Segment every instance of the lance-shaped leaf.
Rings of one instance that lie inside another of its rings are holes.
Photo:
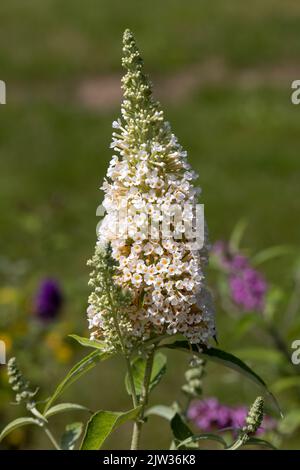
[[[85,347],[88,347],[103,350],[105,346],[105,343],[102,341],[96,340],[92,340],[88,338],[83,337],[73,334],[68,336],[70,337],[76,341],[81,345]]]
[[[40,421],[34,418],[28,417],[21,417],[9,423],[3,430],[0,435],[0,442],[10,433],[16,429],[23,426],[32,424],[40,426]]]
[[[219,363],[244,375],[261,387],[264,391],[271,399],[279,413],[282,415],[280,408],[277,401],[273,395],[269,390],[266,384],[262,378],[250,368],[250,367],[237,357],[229,353],[219,349],[213,347],[209,348],[204,345],[199,346],[194,344],[191,344],[186,341],[175,341],[177,342],[162,345],[159,347],[165,347],[169,349],[183,350],[183,351],[191,353],[192,352],[206,359],[214,362]]]
[[[67,374],[64,379],[60,382],[53,394],[48,401],[44,410],[44,415],[55,401],[70,385],[76,381],[83,375],[94,367],[100,361],[102,361],[110,357],[112,355],[109,353],[103,353],[99,351],[95,351],[90,354],[77,363]]]
[[[44,416],[45,418],[49,418],[51,416],[64,412],[72,411],[76,410],[81,411],[90,411],[85,407],[81,405],[73,403],[61,403],[50,408],[45,412]]]
[[[149,416],[153,415],[161,417],[167,420],[167,421],[171,421],[171,420],[177,412],[176,409],[168,406],[162,405],[156,405],[146,410],[145,415],[146,417]]]
[[[97,450],[101,448],[104,442],[111,433],[117,428],[126,422],[130,420],[134,420],[138,415],[142,406],[136,408],[126,412],[119,412],[105,411],[101,410],[95,413],[88,422],[84,438],[81,446],[81,450]]]
[[[151,391],[159,382],[166,371],[167,357],[161,353],[156,353],[153,362],[151,377],[149,385],[149,391]],[[140,357],[133,361],[132,366],[132,371],[136,392],[137,396],[141,394],[145,372],[146,364],[146,360]],[[127,392],[131,395],[128,376],[127,374],[125,381]]]

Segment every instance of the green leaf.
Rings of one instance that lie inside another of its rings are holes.
[[[103,341],[93,340],[73,334],[71,335],[69,335],[69,336],[83,346],[102,350],[104,349],[106,345],[105,344]]]
[[[298,429],[300,425],[300,409],[296,409],[296,410],[291,411],[285,415],[283,419],[279,422],[278,426],[278,430],[280,433],[287,434],[291,434],[296,431],[297,427]]]
[[[0,442],[10,433],[16,429],[23,426],[32,424],[40,426],[40,421],[34,418],[28,417],[21,417],[9,423],[3,430],[0,435]]]
[[[81,450],[97,450],[101,448],[104,442],[109,435],[117,428],[126,422],[130,420],[134,420],[138,415],[142,406],[140,406],[127,412],[119,412],[103,411],[101,410],[95,413],[91,418],[88,423],[84,438],[81,446]]]
[[[171,420],[171,428],[173,432],[174,438],[180,442],[193,436],[193,434],[186,423],[183,420],[180,414],[178,413],[177,412]]]
[[[74,410],[85,411],[90,411],[85,407],[81,405],[72,403],[62,403],[57,405],[56,405],[48,409],[44,415],[45,419],[56,414],[60,413]]]
[[[273,395],[269,390],[266,384],[262,378],[257,374],[246,364],[241,360],[235,356],[222,350],[213,347],[209,348],[203,345],[199,348],[198,346],[194,344],[192,345],[186,341],[175,341],[174,343],[164,344],[159,347],[165,347],[169,349],[175,349],[182,350],[189,353],[193,352],[204,358],[223,365],[240,373],[246,376],[251,380],[260,386],[271,399],[276,408],[282,416],[280,408],[277,401]]]
[[[174,438],[174,442],[172,445],[172,449],[174,445],[176,449],[178,445],[179,444],[184,441],[187,441],[193,437],[193,433],[192,432],[179,413],[176,413],[171,420],[170,423]],[[193,448],[197,447],[194,442],[190,442],[190,444],[184,446],[187,448]]]
[[[276,246],[270,247],[263,250],[258,253],[252,257],[252,263],[255,267],[256,266],[272,259],[276,257],[283,256],[288,254],[292,254],[294,251],[292,247],[287,245],[278,245]]]
[[[161,417],[169,421],[173,418],[176,413],[176,411],[174,408],[167,406],[162,405],[158,405],[150,408],[146,411],[145,416],[149,416],[154,415]]]
[[[293,376],[291,377],[285,377],[278,380],[274,383],[272,384],[271,389],[272,389],[274,393],[279,393],[287,389],[294,387],[300,387],[300,376]]]
[[[248,224],[248,221],[244,218],[243,218],[239,221],[238,221],[233,230],[229,240],[229,246],[230,250],[234,252],[239,251],[241,241]]]
[[[224,448],[228,446],[226,442],[221,436],[213,434],[207,433],[205,433],[203,434],[194,435],[188,438],[181,442],[177,445],[177,449],[188,446],[193,443],[196,443],[202,440],[208,440],[215,441],[223,445]]]
[[[285,359],[282,353],[274,349],[262,347],[256,347],[254,348],[245,348],[234,351],[234,354],[242,358],[259,362],[263,362],[268,363],[272,365],[281,365],[285,363]]]
[[[96,365],[100,361],[102,361],[110,357],[112,355],[109,353],[102,353],[99,351],[95,351],[90,354],[77,363],[67,374],[64,379],[60,382],[55,391],[48,401],[44,410],[44,415],[53,404],[53,403],[68,387]]]
[[[76,442],[80,437],[82,433],[83,427],[83,423],[79,422],[75,422],[70,424],[66,426],[65,431],[62,436],[61,441],[61,446],[60,446],[62,450],[74,450],[74,449]]]
[[[278,450],[277,449],[274,445],[269,442],[265,440],[253,437],[250,437],[246,443],[243,445],[245,446],[249,445],[260,446],[274,450]]]
[[[149,387],[150,392],[159,382],[163,376],[166,370],[167,359],[165,355],[161,353],[157,353],[154,358],[150,382]],[[135,387],[137,395],[141,395],[142,390],[146,364],[146,360],[140,357],[133,361],[132,366],[132,370]],[[130,394],[130,387],[129,383],[128,374],[127,374],[125,379],[125,383],[128,394]]]

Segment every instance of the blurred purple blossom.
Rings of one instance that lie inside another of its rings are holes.
[[[204,431],[208,431],[214,429],[218,429],[225,428],[231,426],[231,413],[229,407],[220,404],[216,398],[210,398],[203,400],[193,401],[190,406],[188,410],[187,415],[188,419],[192,421],[199,428]]]
[[[229,276],[229,282],[232,298],[234,302],[242,307],[246,310],[251,310],[262,311],[264,307],[264,303],[267,286],[266,282],[262,275],[257,271],[250,267],[248,267]]]
[[[198,428],[205,432],[210,432],[215,430],[219,430],[227,428],[232,428],[237,430],[241,428],[245,425],[245,421],[248,411],[247,407],[243,406],[232,407],[222,404],[214,397],[211,397],[204,400],[193,401],[188,409],[187,416]],[[268,416],[265,416],[261,427],[256,433],[261,434],[276,427],[276,421],[272,418]]]
[[[63,296],[61,288],[58,282],[54,279],[43,279],[40,284],[35,298],[34,305],[34,312],[36,316],[41,320],[46,322],[54,320],[57,316],[62,306],[63,300]]]
[[[228,244],[223,241],[219,241],[214,244],[213,251],[221,266],[228,274],[228,279],[231,297],[234,302],[245,310],[251,310],[262,311],[264,307],[266,293],[268,286],[266,281],[262,274],[252,267],[249,259],[239,253],[231,253]]]

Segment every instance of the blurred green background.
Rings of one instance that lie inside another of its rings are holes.
[[[245,240],[252,249],[258,250],[273,244],[299,245],[300,178],[300,107],[291,104],[291,81],[300,78],[300,3],[290,0],[252,0],[251,4],[237,0],[166,0],[162,1],[72,0],[2,0],[0,4],[0,77],[7,85],[7,104],[0,107],[0,158],[1,294],[2,335],[10,342],[9,356],[18,352],[19,361],[27,367],[27,374],[38,382],[41,369],[26,360],[26,348],[16,351],[13,334],[27,335],[24,314],[30,315],[30,299],[39,280],[47,275],[57,278],[63,287],[67,301],[58,326],[42,340],[44,349],[59,347],[43,365],[43,374],[50,378],[51,388],[70,364],[85,352],[61,338],[69,333],[86,334],[85,312],[88,294],[86,261],[93,253],[97,220],[96,209],[102,199],[99,189],[110,158],[111,122],[120,114],[121,36],[127,26],[134,32],[158,96],[179,140],[188,151],[190,162],[199,173],[211,241],[227,238],[237,220],[245,215],[251,221]],[[112,359],[99,367],[70,390],[64,398],[86,404],[95,409],[123,410],[130,406],[122,381],[123,363]],[[210,366],[204,391],[230,403],[249,404],[258,392],[247,382],[214,366]],[[151,399],[169,404],[177,398],[188,358],[174,353],[166,377]],[[149,448],[163,448],[168,444],[167,425],[157,418],[145,426],[144,441]],[[279,259],[265,266],[265,273],[272,282],[287,284],[291,259]],[[38,433],[21,431],[8,444],[12,447],[43,448],[47,443]],[[219,346],[231,351],[230,326],[218,311]],[[1,427],[19,411],[7,408],[11,396],[8,391],[2,394],[0,409]],[[128,446],[130,427],[124,427],[107,442],[107,446],[115,448]],[[268,379],[273,371],[253,364]],[[16,318],[9,328],[3,318],[9,314]],[[22,316],[25,330],[20,333],[18,315]],[[300,447],[299,440],[290,441],[287,446]],[[35,347],[39,356],[38,338]],[[21,265],[21,274],[15,275]]]

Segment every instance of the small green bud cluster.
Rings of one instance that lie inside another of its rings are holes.
[[[248,435],[255,434],[261,425],[264,417],[264,399],[261,397],[257,397],[250,409],[247,416],[246,421],[246,425],[243,429],[243,432],[247,433]]]
[[[8,361],[8,370],[9,382],[11,386],[13,391],[16,392],[16,402],[19,403],[23,402],[28,403],[32,401],[32,399],[36,393],[30,390],[30,384],[24,377],[21,371],[19,370],[15,356]]]
[[[191,398],[195,398],[202,395],[203,385],[203,378],[205,374],[205,361],[195,356],[191,361],[189,369],[185,373],[186,383],[182,386],[182,390],[185,394]]]
[[[95,250],[95,254],[87,264],[92,267],[89,283],[93,290],[89,298],[88,318],[89,322],[89,328],[94,330],[91,335],[91,339],[100,339],[105,342],[107,351],[111,351],[121,349],[120,338],[120,332],[124,343],[128,347],[131,345],[125,341],[129,334],[129,330],[131,330],[131,325],[123,312],[130,302],[130,295],[114,282],[116,263],[111,254],[111,248],[108,246],[104,247],[97,245]]]

